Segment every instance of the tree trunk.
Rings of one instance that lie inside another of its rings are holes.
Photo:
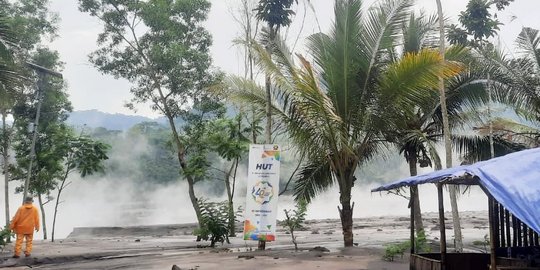
[[[353,245],[353,229],[352,231],[353,223],[353,211],[354,205],[350,205],[350,198],[349,200],[343,201],[341,202],[342,208],[343,209],[338,209],[339,211],[340,217],[342,224],[343,235],[344,241],[344,246],[347,247],[352,247]]]
[[[291,235],[292,241],[294,245],[295,249],[295,251],[298,251],[298,244],[296,240],[296,236],[294,234],[294,230],[291,230]]]
[[[453,221],[454,231],[455,246],[456,252],[463,252],[462,234],[461,229],[461,224],[459,212],[457,202],[457,192],[458,194],[457,187],[454,185],[448,185],[450,197],[452,214]]]
[[[69,168],[70,164],[68,164],[67,167],[66,172],[59,188],[58,189],[57,197],[56,198],[54,211],[52,228],[51,235],[51,242],[54,242],[55,240],[55,229],[56,221],[58,210],[58,208],[60,201],[61,194],[65,186],[65,182],[69,173]]]
[[[446,168],[452,168],[452,159],[451,138],[445,93],[444,78],[439,78],[439,84],[440,100],[442,115],[446,157]],[[452,210],[452,215],[454,226],[454,233],[457,252],[462,252],[463,250],[462,238],[459,214],[457,207],[457,199],[455,189],[455,187],[449,186]],[[444,21],[441,0],[436,0],[437,4],[439,21],[440,41],[439,49],[442,60],[445,61],[445,38]]]
[[[234,162],[228,172],[226,173],[225,178],[225,185],[227,194],[228,202],[228,218],[229,222],[228,226],[229,230],[229,236],[234,237],[235,235],[235,217],[233,199],[233,192],[230,180],[231,175],[234,169],[235,165],[236,162]]]
[[[272,144],[272,117],[272,109],[271,104],[272,100],[271,91],[271,79],[270,74],[267,73],[265,76],[266,99],[266,121],[267,119],[266,125],[265,144]],[[277,33],[272,27],[268,26],[270,33],[270,39],[268,42],[273,43]],[[271,60],[272,53],[271,48],[269,43],[266,47],[266,50]]]
[[[272,144],[272,125],[271,98],[272,100],[271,93],[271,78],[268,72],[265,76],[266,99],[266,119],[265,142],[267,144]],[[266,245],[264,240],[259,240],[258,247],[259,250],[265,250]],[[270,41],[268,42],[273,42],[274,34],[272,27],[269,26],[270,32]],[[269,56],[271,60],[271,52],[270,47],[271,46],[267,45],[266,50]]]
[[[177,147],[177,157],[182,170],[186,170],[187,166],[184,153],[184,148],[180,140],[179,135],[176,128],[172,114],[167,113],[166,117],[168,118],[169,124],[173,134],[173,139]],[[195,194],[194,190],[194,186],[195,182],[192,176],[186,175],[186,179],[188,183],[188,193],[193,207],[196,214],[197,220],[200,227],[202,224],[202,217],[200,208],[198,204],[198,200]],[[168,107],[166,110],[168,112]]]
[[[44,205],[42,199],[41,193],[38,193],[38,200],[40,207],[42,219],[42,223],[43,239],[45,240],[47,239],[47,235],[46,218],[45,214]]]
[[[271,144],[272,142],[272,134],[271,127],[272,129],[272,125],[271,98],[271,79],[269,75],[267,74],[265,78],[266,94],[266,124],[265,143],[267,144]]]
[[[414,211],[414,216],[415,228],[417,235],[422,231],[424,230],[420,204],[419,197],[419,193],[418,186],[410,186],[412,187],[410,188],[414,190],[413,195],[414,204],[413,202]],[[409,157],[409,162],[410,175],[412,176],[416,176],[417,174],[417,159],[416,155]]]
[[[3,111],[2,114],[2,120],[3,126],[2,124],[3,134],[4,138],[2,147],[3,165],[4,182],[5,196],[5,208],[6,226],[9,226],[10,222],[9,199],[9,180],[10,178],[8,169],[9,167],[9,139],[7,126],[6,121],[6,116],[7,112]],[[10,241],[10,238],[7,239]]]

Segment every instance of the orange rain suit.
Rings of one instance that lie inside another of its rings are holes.
[[[26,240],[26,246],[25,255],[28,256],[30,255],[32,250],[32,244],[34,228],[38,232],[40,227],[38,209],[31,203],[29,202],[22,205],[17,211],[15,216],[12,221],[10,225],[10,229],[16,233],[15,255],[18,256],[21,254],[23,238],[27,239]]]

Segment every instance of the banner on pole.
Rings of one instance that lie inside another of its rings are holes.
[[[244,240],[252,240],[275,241],[276,224],[277,214],[277,205],[279,189],[279,177],[281,154],[281,150],[278,145],[250,145],[247,185],[247,190],[244,229]]]

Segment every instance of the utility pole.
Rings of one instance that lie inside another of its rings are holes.
[[[62,74],[57,72],[35,64],[34,63],[26,62],[27,66],[32,69],[38,75],[37,94],[37,108],[35,120],[32,126],[32,139],[30,153],[30,159],[27,171],[27,177],[24,184],[23,201],[28,196],[28,192],[33,162],[36,156],[35,150],[35,146],[37,137],[37,133],[40,116],[42,102],[45,89],[45,76],[47,75],[63,79]]]

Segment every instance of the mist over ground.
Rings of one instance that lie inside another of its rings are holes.
[[[104,173],[82,178],[73,172],[67,180],[72,183],[63,191],[60,201],[55,237],[59,239],[67,237],[75,227],[130,226],[166,224],[195,223],[196,217],[188,193],[188,186],[179,173],[179,168],[173,152],[167,147],[168,130],[158,124],[146,123],[133,127],[126,131],[110,130],[98,128],[86,133],[111,145]],[[356,184],[352,191],[352,199],[355,203],[354,218],[396,215],[405,216],[409,215],[408,202],[405,198],[392,194],[385,193],[371,193],[370,190],[381,185],[409,176],[409,167],[402,156],[394,149],[389,149],[358,169]],[[336,186],[321,194],[308,206],[307,219],[338,219],[339,192]],[[218,174],[209,174],[207,179],[196,184],[195,189],[197,197],[213,201],[227,201],[223,178]],[[477,186],[462,191],[459,201],[459,210],[464,211],[487,210],[487,198]],[[245,209],[247,167],[248,159],[240,161],[237,175],[234,201],[235,207]],[[434,212],[438,211],[436,186],[432,184],[419,186],[421,206],[422,212]],[[281,187],[282,189],[297,165],[297,159],[292,153],[293,146],[283,145],[281,169]],[[295,205],[292,195],[292,182],[288,192],[278,198],[278,219],[284,219],[283,209],[292,209]],[[21,182],[10,182],[10,213],[12,218],[22,199],[22,194],[15,194],[15,187]],[[49,238],[52,228],[56,191],[51,193],[53,200],[45,205],[47,227]],[[230,164],[215,156],[210,158],[212,165],[211,172],[228,171]],[[445,209],[450,210],[449,196],[445,192]],[[433,168],[419,168],[419,174],[430,172]],[[35,235],[38,240],[43,238],[42,231]],[[439,153],[444,153],[443,147],[439,147]],[[454,164],[460,163],[456,156]],[[3,214],[0,221],[6,222]],[[3,199],[0,205],[4,209]]]
[[[66,238],[74,227],[127,226],[190,223],[196,222],[196,217],[187,193],[187,184],[183,181],[157,186],[143,186],[138,182],[128,178],[109,178],[105,177],[84,179],[72,177],[73,183],[67,188],[62,196],[59,209],[56,232],[56,239]],[[370,193],[371,189],[380,185],[380,183],[358,184],[353,188],[352,198],[355,203],[354,214],[355,218],[396,215],[405,216],[409,214],[408,203],[404,198],[396,195],[384,193]],[[307,219],[339,219],[337,208],[339,204],[339,193],[335,187],[318,196],[308,207]],[[460,211],[466,211],[487,210],[487,199],[483,192],[477,187],[473,187],[467,190],[463,190],[459,200]],[[432,184],[428,184],[419,187],[422,212],[438,212],[436,187]],[[237,192],[235,199],[235,207],[245,206],[246,187],[245,183],[247,173],[242,169],[239,173]],[[278,219],[284,219],[283,209],[290,209],[294,207],[294,200],[289,194],[279,197],[279,204]],[[51,202],[45,205],[49,235],[52,228],[52,221],[55,201]],[[10,196],[10,211],[13,216],[22,199],[21,193]],[[198,184],[196,190],[196,194],[203,196],[210,193],[205,184]],[[405,164],[398,168],[388,168],[399,173],[404,177],[408,176]],[[208,198],[214,201],[226,201],[226,194]],[[445,210],[450,210],[448,194],[445,190]],[[36,239],[43,239],[42,232],[36,234]],[[15,183],[11,183],[12,193],[13,195]],[[4,208],[4,201],[0,205]],[[2,216],[2,223],[6,219]]]

